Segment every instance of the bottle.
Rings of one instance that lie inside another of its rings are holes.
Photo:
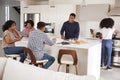
[[[90,37],[91,35],[91,38],[94,38],[94,33],[91,33]]]
[[[93,38],[94,38],[94,30],[92,29],[90,29],[90,37]]]

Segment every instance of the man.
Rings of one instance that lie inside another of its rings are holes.
[[[32,31],[29,36],[28,46],[33,52],[33,53],[35,56],[37,60],[41,60],[48,59],[48,62],[42,67],[46,69],[50,67],[48,66],[51,66],[55,60],[55,58],[47,54],[44,49],[44,45],[47,44],[51,46],[53,45],[55,40],[53,41],[52,42],[44,32],[45,30],[45,23],[43,22],[38,22],[37,26],[37,30]]]
[[[73,13],[71,13],[69,17],[69,21],[66,21],[63,25],[60,32],[62,40],[63,39],[78,39],[79,35],[79,29],[80,31],[79,27],[79,23],[75,21],[75,19],[76,15]],[[64,37],[64,33],[65,31],[65,35]]]

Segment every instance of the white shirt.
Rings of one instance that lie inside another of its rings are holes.
[[[105,39],[112,39],[112,36],[115,30],[114,28],[102,28],[100,32],[102,33],[102,38]]]

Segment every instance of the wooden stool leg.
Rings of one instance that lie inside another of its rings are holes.
[[[69,64],[67,64],[66,67],[66,73],[69,73]]]
[[[17,58],[15,57],[12,58],[15,60],[17,60]]]
[[[42,68],[43,67],[43,63],[41,63],[38,65]]]
[[[77,66],[78,65],[75,65],[76,75],[78,75]]]
[[[61,64],[59,64],[57,72],[58,70],[59,72]]]
[[[31,61],[29,64],[32,65]]]

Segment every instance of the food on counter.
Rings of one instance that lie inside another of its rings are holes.
[[[78,44],[85,43],[87,42],[84,40],[76,40],[77,45]]]

